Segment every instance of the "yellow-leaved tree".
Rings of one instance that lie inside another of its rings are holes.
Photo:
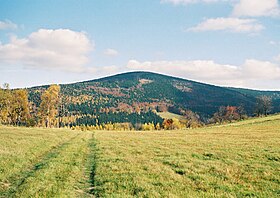
[[[21,89],[19,90],[14,90],[12,93],[12,100],[11,111],[10,115],[13,126],[14,125],[26,124],[26,122],[29,116],[29,107],[28,98],[28,94],[26,90]]]
[[[60,86],[58,85],[52,85],[42,94],[41,98],[41,102],[39,110],[39,115],[41,123],[42,126],[45,127],[54,127],[54,126],[56,122],[56,117],[58,114],[58,110],[60,99],[59,95],[60,91]]]
[[[11,124],[10,114],[11,104],[12,95],[11,97],[11,91],[8,84],[5,84],[2,89],[0,86],[0,123],[7,124]]]

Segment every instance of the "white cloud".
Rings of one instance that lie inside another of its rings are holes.
[[[249,16],[253,17],[266,16],[272,16],[279,15],[280,13],[279,4],[278,0],[239,0],[241,1],[234,6],[233,15],[236,16]]]
[[[201,32],[202,31],[219,31],[223,30],[228,31],[242,33],[253,33],[258,32],[264,29],[264,26],[259,23],[254,19],[248,19],[230,18],[210,18],[212,19],[207,19],[201,23],[194,27],[189,28],[187,31]]]
[[[207,83],[211,83],[217,85],[225,86],[246,87],[251,88],[274,89],[280,89],[279,82],[280,84],[280,66],[276,64],[269,62],[256,60],[252,59],[247,59],[244,64],[238,66],[234,65],[218,64],[211,60],[178,61],[157,61],[153,62],[149,61],[145,62],[139,62],[135,60],[130,60],[127,65],[127,69],[136,70],[152,71],[176,76],[194,80]]]
[[[233,15],[236,16],[249,16],[253,17],[266,16],[273,16],[280,15],[280,11],[279,0],[160,0],[161,3],[170,3],[174,5],[185,5],[197,3],[212,3],[227,2],[231,4],[234,4]]]
[[[247,59],[249,60],[246,60],[242,67],[243,69],[242,73],[247,74],[249,74],[243,77],[259,80],[266,79],[273,80],[277,79],[280,80],[280,67],[278,64],[272,63],[268,61],[262,61],[251,59]]]
[[[196,3],[210,3],[219,2],[223,2],[232,1],[230,0],[161,0],[161,3],[171,3],[175,5],[184,5]]]
[[[4,21],[0,21],[0,30],[13,30],[18,28],[18,26],[12,22],[8,20]]]
[[[227,77],[228,78],[238,71],[238,69],[236,66],[228,65],[222,65],[218,64],[211,60],[205,60],[183,61],[161,61],[149,62],[149,61],[141,63],[135,60],[130,60],[128,63],[127,67],[131,69],[138,70],[138,69],[143,70],[152,70],[160,72],[161,71],[172,74],[172,73],[177,75],[181,73],[185,73],[189,74],[191,78],[194,78],[199,77],[203,79],[208,79],[208,80],[212,79],[221,78]],[[207,70],[207,72],[201,72],[204,71]]]
[[[104,51],[104,55],[112,57],[116,56],[120,53],[118,51],[114,49],[109,48]]]
[[[280,54],[274,58],[274,60],[280,63]]]
[[[41,29],[36,32],[31,33],[28,37],[22,38],[12,37],[9,43],[5,44],[0,44],[0,67],[8,64],[15,65],[22,65],[27,68],[44,69],[54,69],[67,71],[80,72],[84,71],[86,68],[83,66],[89,61],[88,54],[93,48],[93,44],[84,32],[78,32],[72,31],[68,29],[58,29],[54,30],[46,29]]]
[[[110,65],[112,66],[108,66],[96,67],[84,68],[83,72],[96,74],[101,75],[106,75],[115,74],[115,73],[120,71],[121,68],[115,65]]]

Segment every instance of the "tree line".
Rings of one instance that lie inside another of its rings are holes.
[[[221,106],[217,112],[212,117],[209,122],[212,123],[221,123],[237,121],[246,119],[248,116],[243,106],[237,106],[239,107],[233,106]],[[255,116],[259,117],[262,116],[266,116],[271,112],[273,107],[272,102],[272,98],[264,95],[263,95],[256,98],[255,115]]]
[[[4,124],[13,125],[26,125],[29,117],[30,116],[29,111],[28,99],[28,95],[26,90],[15,90],[11,91],[9,88],[9,84],[4,84],[2,89],[1,87],[0,92],[0,122]]]
[[[95,114],[70,115],[61,93],[60,95],[60,85],[52,85],[40,93],[40,98],[36,101],[39,103],[35,105],[28,100],[28,91],[25,89],[10,89],[9,84],[4,84],[0,89],[0,124],[20,126],[26,126],[30,127],[34,126],[45,127],[67,127],[75,129],[113,130],[159,130],[163,129],[168,130],[199,127],[209,123],[217,123],[232,122],[238,120],[242,120],[248,117],[245,110],[242,106],[221,106],[218,110],[207,122],[203,122],[200,118],[199,115],[189,110],[183,111],[182,116],[184,120],[179,120],[175,118],[169,119],[163,119],[154,112],[151,111],[147,112],[129,113],[125,112],[99,112],[93,111]],[[256,100],[255,116],[266,116],[272,111],[272,99],[267,96],[259,96]]]
[[[60,85],[51,85],[41,96],[41,102],[39,108],[34,110],[28,100],[28,93],[26,89],[19,89],[11,90],[8,84],[4,84],[2,89],[0,87],[0,123],[3,124],[19,126],[34,126],[53,127],[57,126],[56,122],[58,113],[58,106],[60,102],[59,92],[60,92]]]

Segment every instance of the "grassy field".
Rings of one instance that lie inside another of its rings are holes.
[[[136,197],[280,197],[280,115],[266,118],[254,119],[228,125],[181,131],[133,132],[110,132],[106,131],[88,132],[73,131],[64,129],[37,129],[0,127],[0,197]]]
[[[1,127],[0,130],[0,197],[76,197],[82,196],[85,192],[86,188],[90,187],[90,168],[87,167],[91,148],[90,146],[93,134],[92,132],[79,132],[67,130],[51,129],[31,129],[23,128]]]
[[[102,197],[219,197],[280,197],[280,116],[273,117],[250,120],[235,124],[231,126],[213,127],[182,131],[160,132],[105,132],[96,132],[95,136],[98,141],[98,156],[95,180],[95,193]]]

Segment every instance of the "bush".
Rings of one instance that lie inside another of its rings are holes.
[[[28,118],[26,121],[26,126],[29,127],[35,127],[37,124],[36,120],[33,118]]]

